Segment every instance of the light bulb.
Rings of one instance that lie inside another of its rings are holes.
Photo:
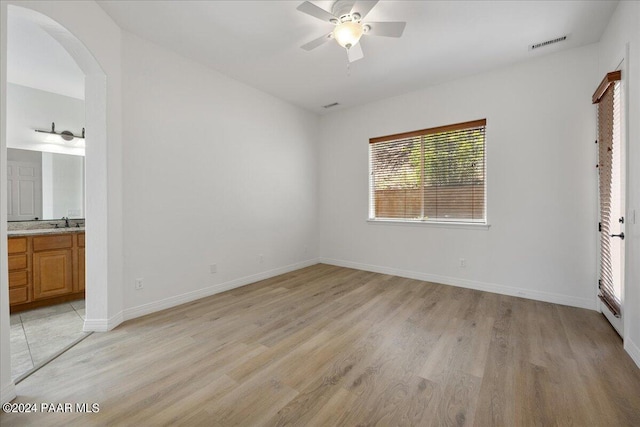
[[[364,31],[362,23],[356,22],[348,21],[337,25],[333,32],[333,36],[340,46],[348,49],[354,45],[357,44],[362,35]]]

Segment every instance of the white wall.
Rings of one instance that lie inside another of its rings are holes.
[[[320,150],[320,256],[325,262],[406,276],[595,309],[596,241],[592,232],[596,225],[595,120],[590,99],[597,66],[597,46],[590,45],[352,109],[340,111],[323,117]],[[368,223],[368,138],[478,119],[487,118],[488,217],[490,228],[447,228],[424,225],[397,225]],[[459,258],[466,258],[467,268],[459,267]]]
[[[625,348],[640,367],[640,194],[640,1],[621,1],[613,15],[599,44],[599,72],[594,86],[603,78],[606,73],[614,70],[624,58],[623,75],[623,82],[626,87],[627,138],[628,146],[627,158],[628,188],[627,209],[625,229],[626,256],[627,264],[623,307]],[[637,221],[633,223],[633,212]]]
[[[314,115],[125,32],[123,65],[124,121],[124,195],[125,267],[124,290],[125,319],[313,263],[317,256],[317,226],[316,143],[319,119]],[[135,278],[144,278],[144,290],[134,290]],[[210,274],[209,264],[217,264],[217,273]]]
[[[39,25],[26,17],[11,13],[8,17],[8,31],[10,35],[8,42],[8,51],[7,78],[8,82],[23,86],[36,88],[48,92],[60,94],[79,99],[84,99],[84,73],[66,50]]]
[[[67,130],[79,136],[85,126],[85,109],[83,100],[69,97],[24,86],[7,83],[7,147],[11,148],[77,155],[85,155],[84,142],[76,139],[66,142],[58,136],[35,132],[36,129],[45,130],[50,130],[52,121],[56,123],[56,132]]]

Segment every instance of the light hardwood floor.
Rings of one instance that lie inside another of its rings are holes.
[[[598,426],[640,426],[640,371],[622,348],[622,342],[602,316],[592,311],[320,264],[125,323],[109,333],[96,333],[18,385],[19,402],[100,403],[98,414],[1,414],[1,425],[77,426],[244,425],[353,426],[357,425]]]

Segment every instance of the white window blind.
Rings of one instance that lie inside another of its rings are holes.
[[[620,285],[622,280],[619,276],[619,269],[614,266],[615,262],[620,262],[620,248],[618,239],[622,236],[616,232],[620,227],[619,218],[611,213],[619,211],[619,200],[615,200],[613,195],[621,192],[614,186],[619,185],[621,143],[620,138],[620,122],[621,118],[620,97],[620,84],[621,74],[619,70],[607,74],[593,96],[593,103],[598,103],[598,158],[600,221],[599,225],[600,237],[600,258],[599,297],[615,316],[619,318],[621,311],[621,302],[619,296],[621,292]]]
[[[369,219],[381,219],[434,222],[486,223],[486,192],[485,139],[486,119],[370,139],[370,174]]]

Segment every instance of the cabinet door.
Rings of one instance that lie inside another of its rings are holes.
[[[59,250],[34,253],[33,258],[34,300],[61,295],[73,292],[72,261],[72,249]]]

